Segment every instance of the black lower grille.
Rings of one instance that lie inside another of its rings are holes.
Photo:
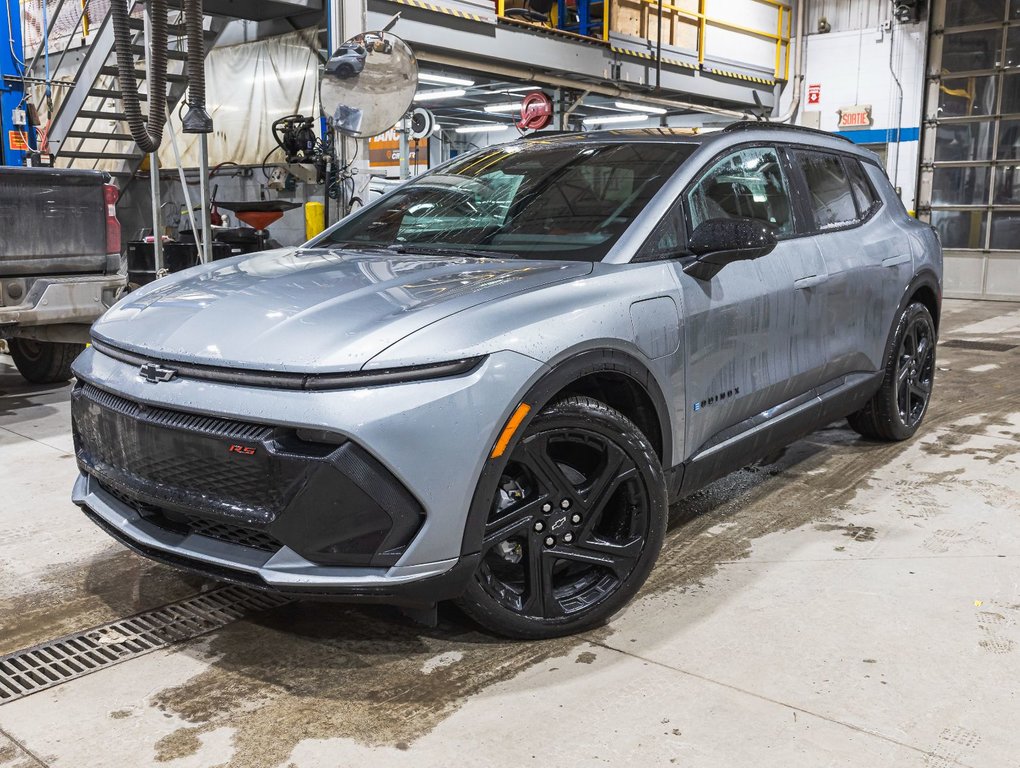
[[[79,469],[154,525],[183,534],[194,534],[267,552],[276,552],[285,547],[321,566],[390,566],[397,562],[424,521],[423,507],[384,465],[351,440],[330,444],[302,440],[291,426],[259,425],[178,411],[137,402],[82,382],[72,395],[73,432]]]
[[[100,483],[100,488],[111,496],[138,512],[143,519],[163,529],[184,535],[195,534],[233,544],[273,553],[277,552],[283,545],[271,535],[256,529],[236,525],[223,521],[212,520],[192,515],[184,515],[149,504],[107,484]]]

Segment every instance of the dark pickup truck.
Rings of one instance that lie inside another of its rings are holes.
[[[126,285],[126,273],[122,265],[120,226],[116,216],[117,188],[108,183],[109,177],[102,172],[73,170],[0,167],[0,339],[6,340],[18,371],[32,383],[56,383],[71,378],[70,365],[87,343],[89,326],[114,302]]]

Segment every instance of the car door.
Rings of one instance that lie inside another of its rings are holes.
[[[819,384],[836,386],[849,374],[881,369],[883,350],[898,297],[889,296],[889,285],[902,286],[906,282],[897,279],[900,269],[911,269],[911,255],[909,243],[899,230],[875,220],[881,206],[857,159],[823,151],[797,150],[791,153],[792,162],[805,190],[805,216],[809,221],[813,240],[825,265],[829,279],[817,289],[820,295],[827,363]]]
[[[812,389],[813,375],[823,364],[821,338],[812,318],[820,312],[811,294],[799,294],[795,286],[798,280],[824,281],[826,271],[817,250],[810,242],[796,237],[798,230],[786,171],[775,146],[737,148],[712,162],[684,194],[681,201],[686,232],[692,233],[700,223],[717,218],[751,218],[768,224],[780,240],[774,251],[757,259],[730,263],[710,279],[700,279],[683,272],[689,259],[674,260],[674,270],[681,289],[685,314],[685,359],[687,406],[685,453],[688,457],[752,426],[757,417],[766,418],[768,410],[797,399]]]

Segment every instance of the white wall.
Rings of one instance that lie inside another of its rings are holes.
[[[854,0],[853,4],[829,1],[833,14],[830,23],[837,22],[843,30],[821,34],[816,31],[819,9],[810,10],[808,16],[815,26],[808,25],[806,77],[797,123],[832,131],[838,131],[838,109],[855,105],[871,105],[874,123],[872,131],[899,130],[903,140],[888,143],[887,172],[898,188],[907,210],[914,210],[919,153],[918,133],[922,116],[926,24],[900,24],[890,19],[891,3],[887,0]],[[848,130],[843,134],[860,143],[885,142],[885,138],[879,134]],[[808,85],[821,85],[820,104],[807,104]],[[781,101],[783,108],[790,103],[792,88],[786,88]],[[902,100],[894,78],[894,72],[902,87]],[[867,24],[856,29],[846,29],[856,24]]]

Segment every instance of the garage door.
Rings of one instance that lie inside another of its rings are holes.
[[[925,123],[918,211],[940,232],[946,252],[946,295],[998,299],[1020,299],[1020,0],[937,0],[932,5]]]

